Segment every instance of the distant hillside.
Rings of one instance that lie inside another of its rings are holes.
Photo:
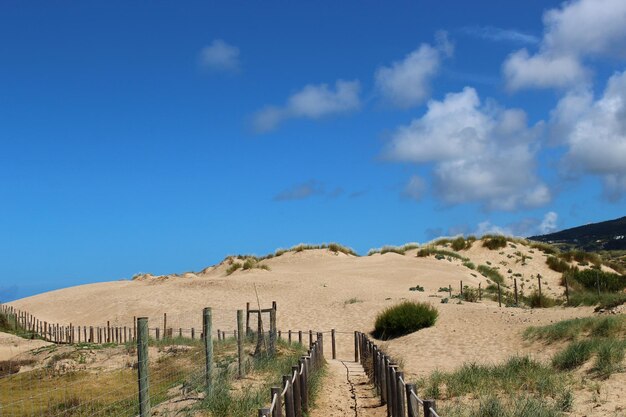
[[[626,250],[626,216],[618,219],[612,220],[580,226],[545,235],[529,237],[530,240],[552,243],[561,246],[573,247],[587,251],[612,250]]]

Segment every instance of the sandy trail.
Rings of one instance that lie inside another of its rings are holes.
[[[310,417],[386,417],[386,407],[380,405],[380,400],[376,395],[373,385],[369,381],[361,365],[352,361],[329,360],[327,367],[327,376],[320,390],[315,408],[310,413]]]

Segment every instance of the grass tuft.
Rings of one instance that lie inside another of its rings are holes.
[[[388,308],[378,314],[375,323],[375,328],[372,334],[375,338],[383,340],[388,340],[409,334],[424,328],[430,327],[434,325],[438,316],[436,308],[426,303],[420,303],[408,301],[403,302]]]

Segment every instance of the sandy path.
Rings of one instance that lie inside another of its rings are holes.
[[[315,409],[311,411],[310,417],[386,417],[386,407],[380,405],[380,400],[376,395],[360,363],[337,360],[328,360],[327,375],[318,395]]]

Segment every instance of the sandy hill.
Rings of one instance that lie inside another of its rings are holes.
[[[257,265],[265,265],[269,270],[255,268],[227,273],[234,263],[244,261],[232,258],[196,273],[162,277],[142,276],[135,280],[88,284],[45,293],[16,301],[11,304],[49,322],[70,323],[77,325],[105,325],[108,320],[113,325],[132,326],[133,316],[149,316],[152,327],[162,326],[163,313],[167,313],[168,327],[201,328],[201,309],[206,306],[213,306],[215,328],[232,331],[236,328],[236,309],[245,308],[246,302],[256,303],[257,292],[262,306],[268,306],[274,299],[278,304],[278,323],[281,330],[329,330],[333,328],[346,333],[338,340],[340,354],[350,357],[352,345],[350,332],[356,330],[371,331],[376,314],[384,308],[404,299],[429,301],[440,310],[440,319],[435,327],[389,342],[389,351],[404,358],[407,372],[423,374],[437,368],[449,369],[469,360],[496,361],[528,350],[518,334],[528,325],[552,322],[564,318],[591,314],[590,308],[537,310],[517,308],[501,308],[493,301],[457,304],[455,299],[444,305],[440,300],[448,295],[438,290],[450,284],[456,294],[460,281],[471,287],[488,285],[487,279],[475,270],[463,265],[463,261],[449,257],[417,257],[417,249],[409,250],[405,254],[389,253],[360,257],[324,249],[285,252],[273,258],[261,260]],[[495,250],[484,248],[478,240],[469,248],[457,252],[476,265],[488,265],[499,270],[505,278],[505,286],[511,286],[515,276],[528,292],[535,286],[537,273],[543,277],[544,290],[555,295],[563,294],[559,284],[560,274],[550,270],[545,263],[546,254],[521,243],[509,243],[506,247]],[[423,292],[408,290],[417,285],[425,287]],[[450,250],[448,243],[436,248]]]

